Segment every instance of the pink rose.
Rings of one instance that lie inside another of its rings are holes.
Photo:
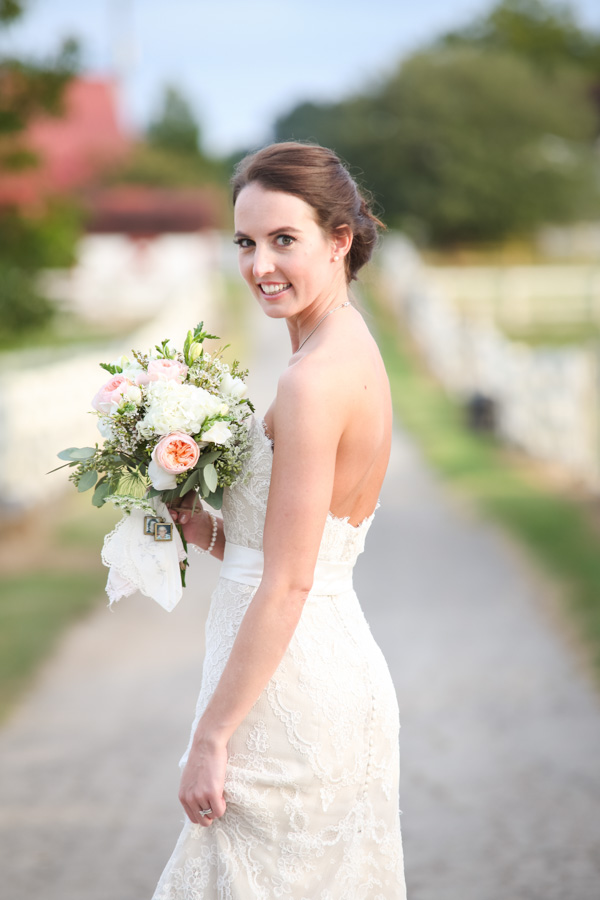
[[[188,434],[178,431],[164,436],[157,444],[152,454],[152,461],[167,473],[178,474],[193,468],[199,458],[200,450],[197,442]]]
[[[184,381],[188,370],[187,366],[175,360],[169,359],[155,359],[150,361],[147,372],[149,381],[165,380],[175,380],[182,384]]]
[[[115,411],[122,402],[123,396],[127,389],[132,383],[122,374],[120,373],[115,375],[101,387],[92,400],[91,405],[98,411],[106,415]]]

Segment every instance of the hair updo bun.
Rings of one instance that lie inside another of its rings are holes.
[[[234,205],[241,190],[255,181],[268,190],[285,192],[299,197],[315,210],[317,222],[326,234],[332,234],[338,228],[345,225],[352,231],[353,237],[351,248],[345,258],[346,276],[348,282],[356,279],[358,271],[369,261],[377,242],[378,228],[385,227],[373,213],[350,174],[333,151],[315,144],[295,142],[274,143],[245,157],[236,167],[232,181],[233,200]]]

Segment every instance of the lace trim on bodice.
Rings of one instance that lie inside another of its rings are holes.
[[[243,476],[233,487],[225,491],[223,506],[224,530],[227,541],[261,550],[272,465],[272,443],[263,420],[254,416],[249,427],[250,439],[250,453],[245,463]],[[349,517],[339,518],[328,512],[318,556],[321,560],[354,562],[364,548],[366,536],[374,517],[375,511],[356,526],[350,525]]]

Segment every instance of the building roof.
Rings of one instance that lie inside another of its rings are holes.
[[[65,88],[63,113],[59,116],[43,115],[31,121],[25,133],[25,143],[40,158],[37,165],[18,172],[0,172],[0,203],[34,208],[51,195],[69,193],[89,183],[105,168],[123,157],[131,143],[118,118],[115,82],[105,79],[75,78]]]
[[[199,188],[169,189],[135,185],[118,185],[113,187],[103,188],[90,194],[86,203],[88,214],[86,228],[91,233],[125,233],[135,237],[150,237],[163,233],[188,233],[216,227],[222,218],[223,198],[211,187]]]

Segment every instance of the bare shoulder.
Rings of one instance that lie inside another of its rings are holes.
[[[385,371],[379,350],[360,313],[356,313],[340,326],[328,330],[314,348],[292,363],[279,378],[274,413],[274,428],[292,426],[292,420],[302,419],[305,428],[324,430],[339,437],[350,421],[360,416],[364,405],[366,415],[372,414],[380,403],[384,404],[389,388]]]

